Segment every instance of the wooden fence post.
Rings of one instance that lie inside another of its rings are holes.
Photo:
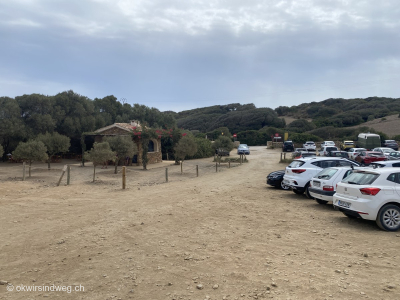
[[[199,176],[199,169],[197,164],[196,166],[196,174],[198,178]]]
[[[230,162],[231,164],[230,159],[228,163],[228,168],[230,168]]]
[[[57,186],[59,186],[64,175],[67,169],[67,165],[64,165],[63,170],[62,168],[62,173],[59,180],[57,184]]]
[[[216,161],[216,172],[218,172],[218,163]]]
[[[183,164],[181,160],[180,164],[181,170],[181,175],[183,172],[183,165],[182,167]]]
[[[168,182],[168,168],[166,168],[165,171],[166,182]]]
[[[126,168],[124,165],[122,168],[122,189],[126,189]]]
[[[25,181],[26,171],[26,162],[23,162],[23,179],[21,180]]]
[[[71,168],[69,164],[67,167],[67,185],[70,185],[70,172]]]

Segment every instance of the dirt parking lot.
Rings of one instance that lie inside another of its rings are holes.
[[[211,158],[184,162],[184,174],[180,175],[180,167],[165,161],[145,172],[136,167],[127,168],[128,189],[121,190],[121,174],[114,175],[112,168],[98,170],[98,182],[90,183],[93,169],[89,166],[82,168],[77,161],[73,162],[70,185],[55,186],[61,172],[62,164],[53,164],[50,172],[45,164],[34,165],[31,179],[21,182],[22,168],[20,164],[0,163],[0,299],[205,299],[400,299],[399,253],[400,233],[383,232],[372,222],[348,219],[329,205],[319,205],[313,200],[267,186],[265,180],[267,173],[286,167],[278,163],[281,150],[268,150],[264,147],[252,147],[248,163],[228,169],[224,165],[217,174]],[[169,167],[169,182],[165,184],[165,167]],[[46,287],[54,289],[64,287],[66,291],[43,291]],[[195,165],[199,165],[200,176],[196,178]],[[37,291],[26,291],[33,286]]]

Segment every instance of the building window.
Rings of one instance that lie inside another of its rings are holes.
[[[148,144],[148,152],[154,152],[154,143],[151,139]]]

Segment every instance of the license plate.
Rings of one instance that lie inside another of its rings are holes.
[[[350,208],[351,204],[352,203],[341,201],[339,199],[338,204],[338,206],[340,206],[344,208]]]
[[[320,187],[321,183],[320,185],[320,182],[316,181],[313,181],[313,186],[318,187]]]

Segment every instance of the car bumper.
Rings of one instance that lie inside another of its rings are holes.
[[[341,194],[336,193],[333,197],[333,202],[334,208],[350,215],[357,216],[364,219],[371,220],[376,220],[377,214],[379,210],[379,206],[381,202],[363,198],[358,198],[357,200],[349,198]],[[338,202],[342,202],[349,203],[351,207],[345,207]]]
[[[250,155],[250,151],[238,151],[237,154],[240,155],[241,154]]]
[[[330,202],[333,202],[333,196],[335,193],[335,191],[325,191],[312,188],[309,188],[310,195],[315,198],[318,199]]]
[[[281,184],[282,179],[277,179],[267,178],[266,184],[267,182],[267,184],[275,187],[279,187]]]

